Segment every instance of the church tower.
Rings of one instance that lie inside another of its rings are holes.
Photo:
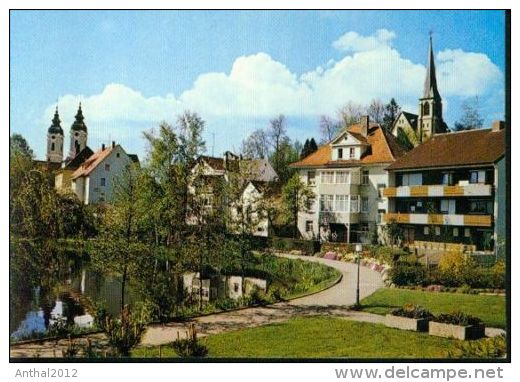
[[[49,127],[47,137],[47,152],[46,159],[48,162],[59,163],[63,162],[63,149],[64,135],[63,131],[61,127],[61,122],[59,118],[58,107],[56,107],[56,111],[52,120],[52,125]]]
[[[426,140],[436,133],[443,133],[447,131],[447,126],[442,117],[442,100],[437,85],[433,50],[432,45],[432,38],[430,34],[430,36],[427,69],[422,98],[419,99],[418,126],[419,136],[421,141]]]
[[[70,133],[70,146],[68,159],[72,159],[84,149],[87,145],[87,127],[84,122],[84,117],[82,112],[81,103],[80,103],[74,122],[71,126]]]

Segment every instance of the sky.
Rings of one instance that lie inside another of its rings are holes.
[[[23,134],[39,159],[45,156],[47,130],[57,104],[65,133],[65,155],[68,150],[69,131],[80,100],[89,132],[88,144],[94,150],[113,140],[122,144],[126,151],[145,158],[147,148],[141,132],[156,128],[163,121],[174,124],[177,116],[185,110],[197,112],[206,122],[205,136],[208,154],[219,156],[226,150],[238,151],[242,140],[255,129],[268,127],[269,121],[280,113],[286,115],[289,136],[293,139],[319,138],[319,115],[335,116],[337,109],[348,102],[367,104],[374,98],[387,103],[393,96],[405,111],[416,113],[424,81],[429,32],[432,31],[439,90],[443,99],[444,118],[450,127],[461,117],[461,102],[478,97],[485,127],[496,119],[504,119],[505,17],[503,11],[10,11],[10,132]]]

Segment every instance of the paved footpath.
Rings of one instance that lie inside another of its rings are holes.
[[[355,303],[356,295],[357,265],[355,264],[313,257],[289,255],[281,255],[290,258],[300,258],[306,261],[313,261],[322,263],[338,269],[343,276],[340,282],[325,290],[314,294],[289,301],[262,307],[255,307],[203,316],[184,323],[173,323],[152,325],[148,327],[141,343],[145,347],[170,343],[179,336],[183,338],[186,334],[187,327],[193,322],[196,326],[198,334],[202,336],[253,327],[284,321],[296,316],[310,316],[317,315],[338,317],[358,321],[374,323],[384,323],[384,316],[363,312],[351,311],[347,308]],[[34,356],[35,350],[42,357],[62,356],[56,353],[56,341],[48,341],[40,344],[33,343],[11,346],[11,357],[23,357]],[[360,267],[360,300],[384,286],[380,274],[368,268]],[[500,329],[486,328],[486,336],[496,336],[504,331]],[[60,340],[57,347],[66,346],[66,340]],[[97,334],[95,340],[102,341],[104,336]]]

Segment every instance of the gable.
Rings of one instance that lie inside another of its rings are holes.
[[[332,146],[339,146],[360,145],[366,143],[362,141],[362,136],[357,136],[353,134],[348,131],[344,131],[337,137],[331,142]]]

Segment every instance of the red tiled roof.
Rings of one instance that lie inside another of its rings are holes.
[[[444,167],[483,164],[492,164],[505,154],[505,130],[493,131],[490,129],[477,129],[467,131],[439,134],[434,136],[424,143],[416,147],[389,166],[387,170],[407,169],[433,167]]]
[[[360,160],[338,160],[332,161],[332,147],[330,142],[319,147],[317,151],[301,160],[292,164],[291,167],[295,168],[318,167],[341,167],[380,163],[391,163],[406,152],[398,143],[394,137],[384,132],[379,124],[371,124],[366,138],[361,135],[361,124],[356,124],[351,126],[348,130],[355,138],[363,141],[369,145],[366,151],[363,155]]]
[[[107,147],[98,151],[91,156],[76,169],[72,175],[72,180],[82,176],[88,176],[103,160],[109,156],[113,149],[112,147]]]

